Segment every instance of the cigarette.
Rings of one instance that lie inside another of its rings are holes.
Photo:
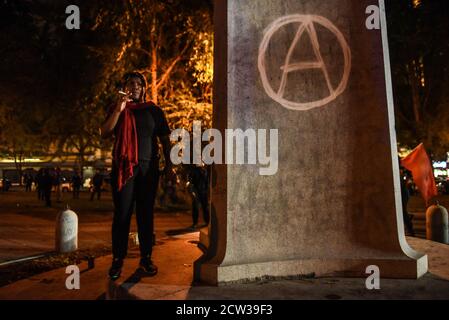
[[[128,94],[122,91],[118,91],[118,93],[122,95],[127,96]]]

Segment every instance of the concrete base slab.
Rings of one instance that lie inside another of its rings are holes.
[[[217,286],[196,285],[190,286],[183,281],[177,281],[178,284],[163,284],[155,278],[144,278],[138,283],[126,283],[116,284],[111,290],[110,299],[173,300],[279,300],[344,299],[354,300],[361,299],[449,299],[449,270],[446,266],[449,261],[449,246],[415,238],[407,238],[409,244],[416,250],[426,253],[429,257],[429,270],[433,273],[428,273],[418,280],[396,279],[386,279],[381,277],[381,290],[367,290],[365,284],[367,275],[362,275],[358,278],[352,278],[330,277],[324,273],[318,278],[301,277],[279,280],[258,279],[250,283],[228,283]],[[385,261],[370,261],[378,264],[382,273],[382,266],[393,266],[398,271],[398,265],[394,266],[393,261],[383,260]],[[299,266],[294,262],[286,262],[286,265]],[[361,261],[352,261],[354,267]],[[349,266],[347,261],[339,266]],[[396,261],[399,265],[407,262]],[[335,261],[335,265],[339,265],[340,261]],[[268,264],[263,268],[269,268]]]
[[[372,265],[376,266],[390,278],[395,279],[416,279],[424,275],[427,271],[427,256],[423,256],[417,260],[407,259],[398,260],[390,259],[352,259],[344,260],[320,259],[298,260],[259,263],[240,265],[221,266],[206,264],[201,267],[201,271],[204,281],[208,283],[213,283],[218,279],[222,280],[217,284],[221,285],[231,282],[238,282],[242,283],[256,281],[267,276],[281,279],[286,278],[302,278],[311,276],[316,277],[362,277],[366,276],[366,268]]]

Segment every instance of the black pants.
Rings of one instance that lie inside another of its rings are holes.
[[[51,188],[44,191],[44,196],[45,202],[47,207],[51,207]]]
[[[42,187],[38,187],[37,192],[39,201],[40,200],[45,200],[45,192],[43,188]]]
[[[125,184],[120,192],[118,192],[117,181],[117,172],[115,167],[112,172],[112,187],[113,199],[115,208],[112,229],[112,240],[113,254],[114,258],[124,259],[127,254],[129,233],[132,214],[135,206],[141,257],[151,257],[153,242],[153,232],[154,228],[153,221],[153,212],[159,177],[159,160],[141,161],[138,165],[134,167],[134,176]]]
[[[73,199],[79,199],[80,189],[80,187],[78,186],[74,186],[73,189]]]
[[[198,224],[199,212],[199,207],[201,206],[203,213],[203,219],[206,224],[210,223],[209,222],[209,215],[208,200],[208,196],[207,191],[205,192],[198,192],[197,196],[195,196],[192,202],[192,215],[193,223],[194,225]]]

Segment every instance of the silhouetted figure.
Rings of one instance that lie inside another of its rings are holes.
[[[443,192],[445,195],[449,195],[449,182],[446,178],[446,180],[444,180],[443,185]]]
[[[72,177],[72,182],[71,180],[72,185],[73,195],[73,199],[79,199],[80,190],[82,185],[82,179],[78,172],[79,171],[75,171],[73,176]]]
[[[36,175],[35,179],[36,189],[39,201],[40,200],[44,200],[45,198],[44,191],[42,183],[42,178],[44,174],[44,170],[45,169],[41,168]]]
[[[32,188],[33,178],[31,174],[27,173],[27,175],[26,173],[24,177],[25,187],[25,191],[27,192],[31,192],[32,190]]]
[[[198,227],[199,211],[201,206],[203,214],[203,219],[206,225],[208,225],[210,217],[209,210],[208,197],[209,179],[209,175],[207,167],[203,167],[195,165],[188,165],[188,189],[192,197],[192,216],[193,224],[191,228],[195,229]]]
[[[3,191],[5,191],[5,192],[9,191],[9,189],[11,185],[11,181],[5,177],[4,176],[2,181],[3,185]]]
[[[178,202],[178,199],[176,195],[176,178],[172,177],[163,177],[161,180],[161,191],[162,191],[159,197],[159,202],[162,208],[163,207],[167,207],[169,203],[170,204],[174,204]],[[167,203],[167,199],[168,197],[168,201]]]
[[[400,171],[400,180],[401,190],[402,204],[403,218],[405,227],[408,234],[412,236],[415,236],[412,220],[413,216],[409,214],[407,210],[407,206],[410,196],[407,186],[404,180],[404,170],[401,166]]]
[[[62,192],[61,188],[62,180],[62,176],[61,169],[58,167],[57,167],[54,173],[53,183],[55,187],[56,194],[56,198],[57,202],[61,202],[62,198]]]
[[[101,174],[99,170],[97,170],[97,171],[93,178],[92,179],[92,191],[90,200],[93,201],[95,194],[97,194],[97,200],[100,200],[101,196],[101,191],[104,179],[103,175]]]
[[[51,208],[51,193],[53,185],[53,179],[49,169],[45,169],[42,176],[41,183],[41,187],[43,191],[46,206]]]

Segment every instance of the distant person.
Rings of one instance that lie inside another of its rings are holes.
[[[54,173],[53,184],[55,188],[56,196],[56,200],[57,202],[61,202],[62,200],[62,192],[61,188],[62,180],[62,176],[61,169],[58,167],[57,167]]]
[[[448,179],[445,179],[443,183],[443,192],[445,195],[449,195],[449,183]]]
[[[53,184],[54,184],[52,175],[51,174],[49,169],[45,169],[42,176],[41,181],[41,187],[43,191],[45,202],[46,207],[51,207],[51,195]]]
[[[45,199],[44,190],[42,182],[42,178],[44,174],[44,170],[42,167],[40,170],[39,168],[37,175],[36,173],[35,181],[36,189],[38,197],[39,200],[43,200]]]
[[[203,214],[203,220],[205,224],[202,226],[207,226],[209,223],[210,217],[208,199],[209,175],[207,167],[203,166],[192,165],[188,165],[188,189],[192,197],[192,220],[193,224],[190,228],[194,229],[198,228],[199,211],[201,206]]]
[[[413,217],[413,216],[408,213],[407,207],[410,196],[406,183],[404,180],[404,168],[400,166],[400,181],[401,191],[402,205],[403,217],[404,223],[406,230],[410,236],[415,236],[415,234],[412,221]]]
[[[9,192],[9,189],[11,185],[11,184],[10,180],[5,177],[4,176],[2,181],[3,185],[3,191],[7,192],[8,190]]]
[[[31,192],[32,190],[33,178],[31,174],[30,173],[26,173],[24,177],[25,187],[25,192]]]
[[[96,173],[92,179],[92,191],[90,200],[93,201],[94,199],[95,194],[97,194],[97,200],[100,200],[101,196],[101,193],[104,179],[103,175],[99,172],[101,171],[97,169]]]
[[[174,204],[178,202],[178,199],[176,193],[176,178],[174,177],[163,177],[161,180],[161,194],[159,197],[159,204],[163,207],[167,207],[169,203],[170,204]],[[167,201],[167,197],[169,201],[168,203]]]
[[[408,190],[410,196],[415,196],[416,192],[416,185],[414,183],[412,178],[407,175],[406,176],[406,186]]]
[[[82,179],[80,175],[76,169],[71,180],[73,196],[73,199],[79,199],[80,190],[82,185]]]

